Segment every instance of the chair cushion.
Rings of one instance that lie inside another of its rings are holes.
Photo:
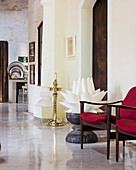
[[[97,124],[102,122],[106,122],[107,118],[107,115],[105,114],[98,114],[89,112],[85,112],[81,114],[80,117],[86,122],[92,124]]]
[[[128,133],[136,135],[136,120],[128,119],[120,119],[116,121],[116,126],[121,130]]]

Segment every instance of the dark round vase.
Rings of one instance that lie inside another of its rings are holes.
[[[67,134],[66,138],[66,142],[73,143],[81,143],[80,140],[81,142],[80,122],[80,114],[76,113],[68,113],[67,111],[66,116],[67,119],[71,124],[75,125],[72,128],[73,130]],[[90,130],[86,130],[88,131],[84,131],[83,136],[83,143],[94,143],[98,141],[97,135],[92,131]]]

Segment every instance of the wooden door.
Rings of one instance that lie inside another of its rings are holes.
[[[94,82],[96,89],[100,88],[102,90],[107,90],[107,0],[97,0],[94,6],[93,11],[93,76]]]
[[[38,86],[41,86],[41,71],[42,67],[41,69],[42,65],[42,44],[43,30],[43,20],[38,27]]]
[[[6,41],[0,41],[0,102],[8,102],[8,76],[7,72],[8,62],[8,42]]]

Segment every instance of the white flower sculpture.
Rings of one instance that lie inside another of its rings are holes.
[[[72,91],[68,90],[67,89],[66,93],[60,92],[63,96],[66,99],[62,102],[59,103],[63,105],[68,108],[70,109],[66,112],[76,113],[80,113],[80,102],[78,101],[84,101],[97,102],[101,102],[101,101],[106,94],[108,92],[102,91],[99,90],[101,89],[95,90],[93,79],[88,77],[87,79],[83,78],[81,81],[80,78],[77,82],[77,84],[74,80],[73,83]],[[101,105],[93,105],[85,104],[84,111],[87,112],[95,112],[95,113],[103,111],[99,108],[103,106]]]

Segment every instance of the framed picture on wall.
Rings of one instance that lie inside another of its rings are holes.
[[[35,84],[35,65],[30,65],[30,84]]]
[[[29,45],[29,62],[35,62],[35,42],[30,42]]]
[[[18,56],[18,61],[20,61],[22,63],[27,63],[28,61],[28,57],[26,56]]]
[[[66,57],[70,57],[75,56],[75,35],[71,36],[66,37]]]

